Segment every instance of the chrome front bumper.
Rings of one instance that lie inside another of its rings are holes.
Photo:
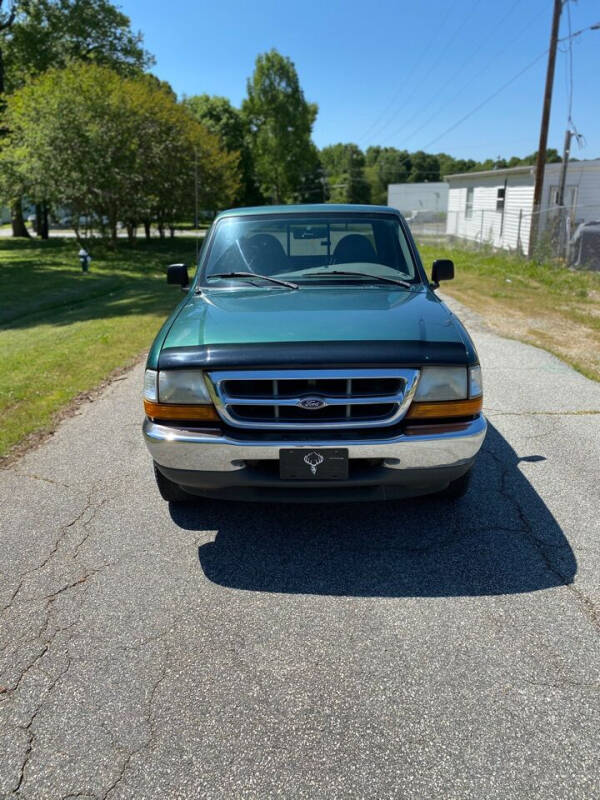
[[[221,473],[229,479],[246,468],[246,461],[265,460],[279,460],[279,449],[294,447],[308,449],[332,447],[348,449],[349,459],[383,459],[383,468],[398,471],[398,482],[402,481],[401,472],[412,470],[434,470],[446,467],[458,467],[471,463],[480,449],[486,434],[487,425],[484,416],[480,416],[453,430],[406,435],[402,434],[392,438],[380,436],[367,439],[328,439],[325,433],[311,441],[248,441],[215,432],[179,429],[154,423],[146,418],[143,425],[145,442],[155,462],[166,469],[197,472]]]

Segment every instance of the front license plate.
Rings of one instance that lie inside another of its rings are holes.
[[[348,452],[347,448],[307,449],[290,448],[280,450],[280,478],[291,480],[343,480],[348,478]]]

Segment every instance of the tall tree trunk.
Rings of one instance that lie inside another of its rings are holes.
[[[12,235],[15,237],[31,238],[24,219],[22,207],[22,198],[18,198],[11,206],[11,213]]]
[[[170,238],[174,238],[175,236],[175,228],[173,225],[169,225]]]
[[[0,110],[3,110],[5,102],[2,96],[5,90],[4,81],[4,67],[3,52],[0,46]]]
[[[42,216],[43,211],[42,208],[42,204],[36,202],[35,207],[35,220],[34,229],[37,236],[42,237],[42,231],[43,227]]]
[[[49,217],[48,206],[45,201],[42,206],[42,222],[41,235],[44,240],[49,240]]]
[[[151,237],[151,221],[148,219],[144,219],[143,224],[144,225],[145,237],[148,241]]]

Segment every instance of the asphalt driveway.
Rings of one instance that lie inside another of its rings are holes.
[[[205,502],[195,507],[171,508],[159,498],[140,432],[141,367],[110,386],[102,396],[65,422],[49,441],[0,474],[0,797],[45,798],[367,798],[592,798],[600,796],[600,488],[600,387],[540,350],[497,337],[468,314],[483,364],[489,432],[470,493],[454,506],[434,499],[380,505],[282,506]]]

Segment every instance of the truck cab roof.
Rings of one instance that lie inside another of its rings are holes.
[[[233,208],[225,210],[219,213],[216,219],[227,216],[266,215],[273,215],[303,213],[363,213],[367,214],[380,213],[385,213],[399,215],[398,210],[388,206],[349,204],[335,204],[323,203],[317,204],[275,205]]]

